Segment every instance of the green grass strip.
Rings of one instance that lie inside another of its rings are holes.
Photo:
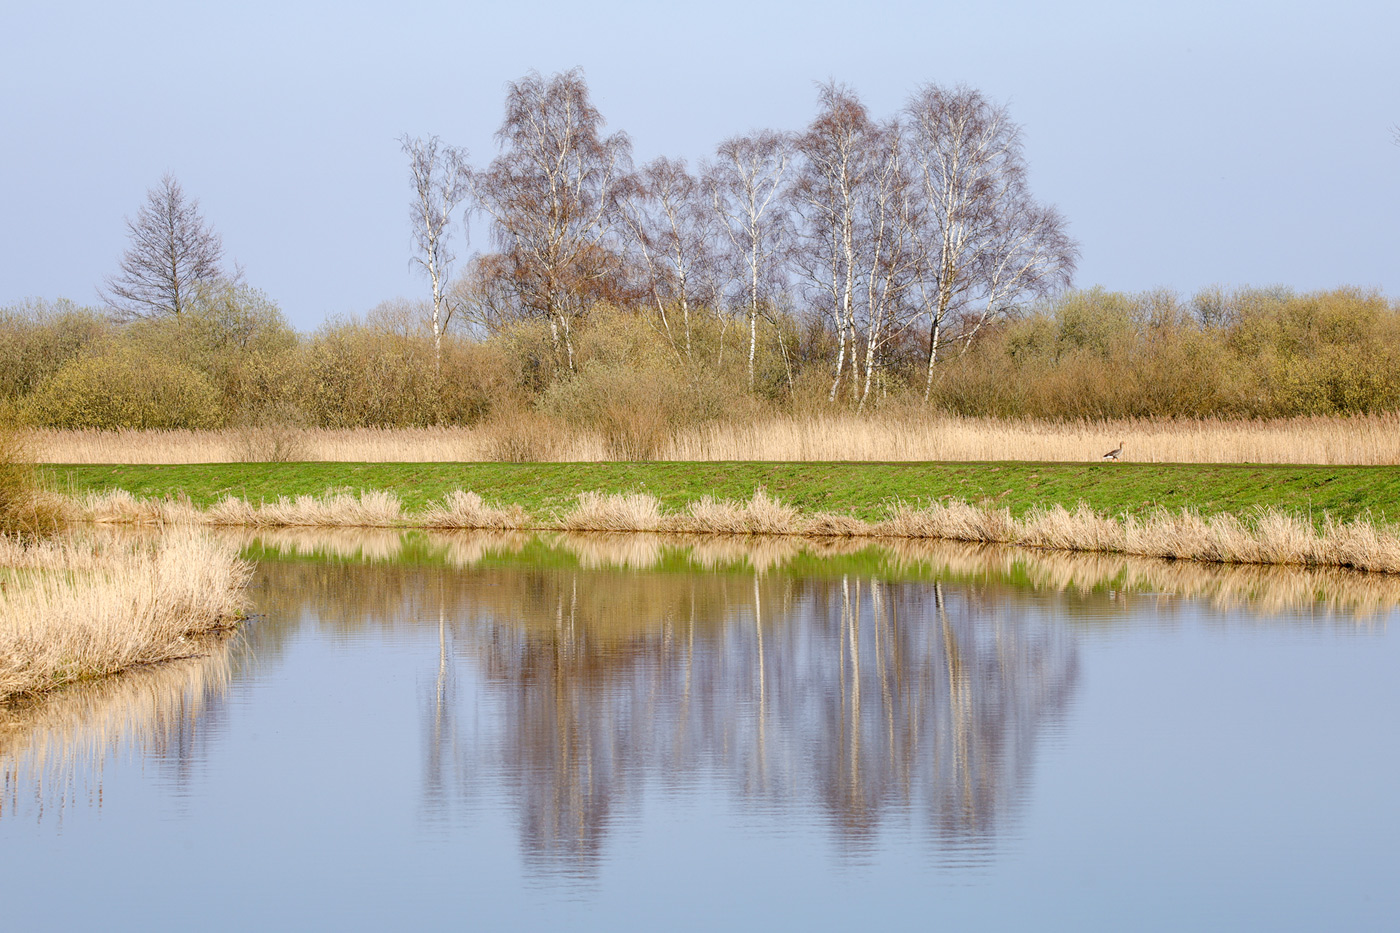
[[[1400,467],[1104,463],[967,462],[951,463],[687,462],[502,464],[498,463],[308,463],[280,464],[102,465],[45,465],[39,472],[47,488],[74,494],[120,488],[142,498],[185,495],[197,505],[206,507],[228,493],[256,503],[288,496],[324,494],[327,490],[393,490],[411,512],[455,489],[473,490],[491,502],[520,505],[533,514],[569,507],[581,492],[649,492],[668,510],[680,510],[706,493],[722,499],[747,500],[758,487],[805,512],[844,512],[869,521],[885,518],[888,503],[896,499],[918,504],[951,498],[1009,508],[1017,517],[1034,506],[1087,504],[1100,513],[1141,515],[1159,509],[1194,508],[1204,515],[1224,513],[1245,514],[1257,507],[1272,507],[1320,519],[1324,512],[1343,520],[1367,515],[1378,521],[1394,521],[1400,510]]]

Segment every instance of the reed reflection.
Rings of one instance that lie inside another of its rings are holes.
[[[1046,551],[930,540],[713,536],[697,537],[638,534],[534,534],[518,532],[482,532],[418,535],[386,529],[283,529],[224,532],[261,552],[356,562],[420,562],[472,570],[489,561],[551,554],[553,564],[563,559],[582,568],[728,570],[743,568],[761,573],[781,567],[794,572],[817,569],[813,562],[862,555],[878,574],[888,578],[1012,584],[1037,590],[1083,594],[1098,592],[1207,601],[1214,610],[1240,610],[1266,619],[1285,614],[1334,615],[1342,625],[1384,621],[1383,616],[1400,607],[1400,575],[1370,574],[1333,568],[1209,564],[1109,554]]]
[[[202,656],[137,669],[90,684],[65,689],[34,703],[0,705],[0,820],[24,817],[61,819],[74,806],[101,807],[105,797],[104,771],[108,762],[125,756],[156,764],[175,797],[187,793],[205,756],[209,741],[226,727],[228,691],[234,677],[239,641],[235,638],[210,639],[195,649],[205,652]]]

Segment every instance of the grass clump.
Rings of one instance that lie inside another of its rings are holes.
[[[72,539],[23,542],[12,536],[0,536],[0,565],[5,585],[0,588],[0,699],[18,695],[36,695],[68,684],[108,675],[128,668],[201,653],[198,639],[233,627],[244,609],[243,589],[252,570],[231,545],[215,543],[193,528],[173,529],[154,543]]]

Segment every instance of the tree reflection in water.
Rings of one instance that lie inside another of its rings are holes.
[[[893,812],[925,824],[941,850],[983,853],[1024,792],[1037,735],[1062,712],[1075,680],[1076,654],[1070,631],[1009,602],[923,584],[885,584],[877,578],[800,579],[778,574],[743,579],[620,574],[581,570],[535,577],[511,605],[483,607],[471,623],[480,632],[491,688],[502,693],[504,766],[519,798],[526,851],[542,862],[579,871],[596,862],[610,815],[635,802],[646,780],[685,781],[687,776],[719,771],[744,798],[800,814],[817,804],[844,843],[860,848]]]
[[[709,539],[691,543],[647,536],[589,537],[503,535],[293,534],[258,535],[251,552],[263,556],[252,597],[262,618],[247,631],[251,651],[216,651],[202,662],[154,668],[60,695],[31,709],[9,712],[0,741],[5,819],[26,799],[51,807],[101,796],[101,761],[120,746],[167,763],[173,782],[188,781],[205,737],[227,716],[225,694],[247,665],[274,666],[292,638],[316,629],[340,645],[372,633],[426,648],[422,658],[420,806],[427,820],[448,830],[503,799],[516,815],[524,854],[538,872],[596,876],[611,827],[657,789],[724,789],[748,807],[786,819],[819,818],[847,852],[862,853],[886,830],[921,832],[939,858],[976,862],[988,857],[1027,793],[1037,744],[1064,714],[1078,678],[1078,631],[1143,605],[1166,620],[1183,604],[1173,594],[1276,613],[1285,608],[1356,624],[1352,611],[1400,603],[1400,582],[1384,578],[1272,569],[1223,569],[1110,556],[1075,556],[900,541],[881,550],[862,542]],[[73,780],[87,760],[88,784]]]
[[[434,550],[475,566],[472,572],[388,564],[267,563],[260,598],[271,618],[297,619],[309,608],[334,599],[339,626],[393,627],[433,620],[438,648],[432,689],[424,694],[423,807],[432,818],[447,820],[497,783],[509,788],[526,856],[539,871],[592,874],[599,863],[611,822],[638,805],[648,784],[678,787],[718,773],[745,801],[798,816],[820,812],[846,846],[859,850],[895,815],[897,825],[923,825],[941,853],[962,858],[985,853],[1025,792],[1037,734],[1061,715],[1076,678],[1074,634],[1012,587],[893,581],[870,572],[794,573],[783,568],[802,546],[766,541],[749,554],[735,541],[699,554],[713,570],[668,567],[666,547],[631,535],[609,560],[607,539],[570,539],[544,547],[531,539],[497,539],[494,549],[455,539]]]

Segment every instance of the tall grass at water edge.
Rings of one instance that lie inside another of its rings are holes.
[[[35,541],[0,535],[0,697],[37,694],[74,682],[100,677],[137,666],[200,653],[200,639],[234,626],[244,610],[243,589],[252,570],[231,545],[214,541],[195,527],[173,529],[152,542],[87,540],[69,538]]]
[[[518,506],[493,505],[474,492],[456,491],[419,513],[406,513],[398,497],[387,491],[304,496],[256,505],[229,495],[206,510],[179,499],[142,500],[122,490],[90,494],[72,504],[75,518],[95,523],[285,527],[423,527],[439,529],[539,530],[924,539],[1006,544],[1050,550],[1113,553],[1222,563],[1344,567],[1371,572],[1400,573],[1400,529],[1361,518],[1341,522],[1324,515],[1320,524],[1277,509],[1260,509],[1244,516],[1160,510],[1144,516],[1108,516],[1084,506],[1036,508],[1018,517],[1006,508],[955,501],[917,505],[895,502],[884,520],[868,521],[840,513],[804,513],[759,490],[745,503],[704,497],[681,510],[666,511],[655,497],[641,492],[608,495],[584,492],[571,507],[532,516]]]
[[[0,534],[20,533],[32,535],[56,530],[61,520],[61,505],[55,497],[39,489],[36,484],[31,463],[32,445],[24,433],[0,420]]]

